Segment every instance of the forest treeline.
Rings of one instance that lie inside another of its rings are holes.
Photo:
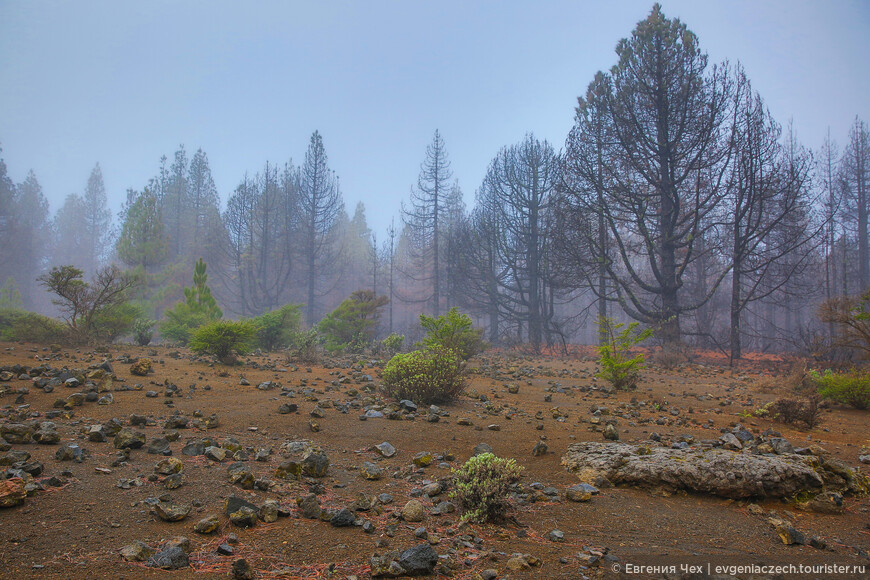
[[[443,314],[454,305],[473,315],[491,343],[545,346],[596,341],[597,316],[636,321],[653,328],[658,341],[722,349],[739,358],[744,350],[812,350],[830,341],[834,331],[815,315],[820,303],[862,293],[870,284],[870,191],[870,133],[865,122],[857,117],[840,147],[830,137],[813,151],[800,143],[791,126],[775,119],[740,64],[710,62],[693,33],[679,19],[667,19],[658,4],[618,46],[614,67],[596,74],[578,101],[572,128],[560,150],[530,133],[495,154],[469,208],[451,170],[447,146],[438,130],[422,156],[419,177],[394,224],[380,239],[367,225],[366,208],[360,203],[349,213],[320,133],[312,134],[302,162],[267,163],[243,176],[222,205],[205,151],[190,153],[183,147],[158,162],[153,179],[128,193],[120,215],[110,215],[99,164],[93,170],[82,193],[69,195],[53,216],[34,172],[16,185],[0,159],[0,282],[6,280],[0,303],[48,313],[50,300],[36,279],[54,266],[73,265],[91,275],[110,262],[126,269],[140,280],[130,296],[155,321],[180,298],[199,257],[208,265],[210,289],[226,316],[255,317],[289,304],[302,304],[302,320],[311,327],[358,289],[388,298],[378,330],[383,337],[394,331],[414,334],[418,313]]]

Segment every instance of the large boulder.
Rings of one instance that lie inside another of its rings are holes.
[[[615,484],[652,488],[679,489],[737,499],[755,497],[791,497],[799,493],[819,493],[828,488],[859,493],[867,490],[866,479],[838,461],[809,455],[757,455],[746,452],[735,452],[720,448],[696,448],[680,449],[649,447],[631,444],[586,442],[570,445],[561,463],[571,472],[576,473],[583,482],[592,483],[604,478]]]

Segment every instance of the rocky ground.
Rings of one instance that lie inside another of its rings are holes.
[[[595,364],[582,356],[532,358],[504,352],[474,358],[466,395],[456,403],[433,409],[383,400],[377,395],[378,363],[363,358],[296,366],[282,355],[248,357],[243,366],[227,367],[179,350],[114,346],[103,352],[0,343],[0,506],[0,578],[152,578],[171,572],[176,578],[362,578],[412,573],[459,578],[546,578],[649,577],[676,565],[676,578],[692,566],[741,565],[870,565],[870,502],[862,492],[861,460],[870,461],[867,413],[838,407],[827,409],[820,427],[804,432],[748,413],[785,393],[772,375],[788,365],[758,360],[731,371],[712,362],[646,370],[635,392],[611,393],[594,377]],[[514,459],[526,469],[513,494],[514,511],[503,525],[465,525],[450,497],[450,470],[485,448]],[[718,467],[694,493],[695,472],[645,478],[638,474],[636,455],[674,458],[668,450],[697,457],[778,458],[802,474],[813,493],[793,494],[775,466],[766,471],[769,485]],[[599,464],[589,458],[600,449],[579,444],[603,443]],[[731,482],[716,485],[717,474]]]

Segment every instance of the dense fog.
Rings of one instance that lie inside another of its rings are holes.
[[[471,315],[493,345],[529,344],[535,350],[597,341],[596,318],[607,316],[652,327],[660,344],[689,344],[739,356],[746,351],[815,353],[831,342],[833,329],[818,318],[819,306],[863,292],[870,284],[870,248],[868,244],[870,129],[858,116],[850,127],[836,127],[823,143],[801,143],[788,119],[775,119],[746,71],[737,63],[712,62],[691,30],[656,6],[617,47],[612,69],[596,74],[578,99],[573,127],[562,142],[551,143],[531,133],[495,152],[481,183],[459,183],[451,169],[450,138],[434,128],[429,146],[419,152],[419,178],[399,208],[348,206],[329,155],[329,134],[294,135],[308,146],[303,159],[250,167],[232,191],[217,190],[207,152],[181,147],[159,159],[141,159],[154,175],[147,183],[130,183],[121,212],[112,214],[99,163],[88,176],[70,177],[84,186],[51,209],[35,173],[15,184],[0,159],[0,306],[59,316],[45,283],[52,268],[70,265],[81,270],[84,282],[111,264],[137,280],[126,292],[140,317],[159,322],[191,285],[197,259],[207,265],[208,286],[224,318],[251,318],[297,303],[303,327],[313,327],[356,291],[371,291],[367,299],[378,299],[375,340],[396,332],[417,339],[419,313],[442,314],[454,306]],[[371,211],[400,215],[385,232],[373,232],[366,217]]]

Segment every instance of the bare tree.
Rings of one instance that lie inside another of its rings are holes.
[[[334,225],[339,217],[345,211],[336,176],[328,167],[328,160],[319,131],[315,131],[311,138],[301,171],[299,199],[301,244],[304,251],[303,259],[307,289],[306,322],[313,326],[318,312],[316,302],[319,280],[323,278],[330,268],[335,254]]]
[[[858,291],[862,292],[870,286],[870,224],[870,132],[863,120],[857,117],[850,131],[848,143],[844,150],[840,165],[840,183],[842,190],[844,210],[843,217],[844,221],[852,230],[857,240],[857,271]]]
[[[393,308],[394,300],[394,280],[396,244],[397,233],[395,227],[394,221],[392,219],[390,225],[387,231],[388,240],[385,244],[384,251],[388,257],[389,263],[387,272],[388,276],[389,318],[389,333],[392,333],[394,329],[394,312]]]
[[[728,182],[728,196],[724,207],[723,222],[727,223],[731,234],[724,244],[730,251],[731,278],[730,329],[731,360],[742,358],[741,318],[749,303],[765,299],[787,288],[801,272],[821,233],[811,221],[809,191],[810,158],[795,142],[792,132],[788,134],[786,148],[781,145],[782,128],[772,119],[759,94],[753,92],[750,82],[740,69],[735,87],[735,100],[733,134],[734,155]]]
[[[602,158],[606,187],[601,204],[596,197],[576,195],[579,208],[603,214],[615,255],[596,254],[593,258],[607,265],[607,279],[613,282],[614,298],[631,317],[659,327],[659,336],[669,344],[681,340],[680,315],[700,307],[711,295],[726,272],[717,273],[706,296],[691,301],[681,292],[687,267],[699,257],[697,241],[708,234],[713,224],[709,217],[723,199],[722,183],[730,149],[723,133],[727,127],[731,87],[724,67],[708,67],[708,57],[699,50],[697,38],[678,20],[666,19],[657,3],[646,20],[640,22],[630,38],[621,40],[616,48],[619,62],[600,82],[602,94],[595,102],[608,129]],[[582,111],[578,112],[578,124],[583,128]]]
[[[499,224],[500,214],[495,206],[494,197],[490,192],[485,179],[475,196],[475,204],[468,221],[459,233],[459,243],[464,250],[465,258],[460,265],[459,272],[465,282],[462,288],[463,298],[470,306],[472,311],[482,314],[487,320],[488,340],[495,345],[500,341],[501,321],[502,315],[500,311],[500,280],[507,274],[500,260],[498,251],[502,229]]]
[[[527,328],[529,341],[535,350],[539,350],[551,317],[547,307],[549,298],[553,291],[552,281],[548,275],[547,261],[552,237],[547,222],[554,190],[558,181],[559,165],[557,155],[546,141],[539,141],[530,134],[520,144],[504,149],[492,160],[482,189],[490,198],[487,203],[490,210],[497,212],[494,221],[500,230],[494,238],[496,259],[505,269],[505,275],[496,277],[500,309],[511,321]]]
[[[834,258],[838,223],[838,215],[840,203],[838,185],[835,178],[836,160],[838,155],[836,143],[831,139],[829,128],[824,142],[818,156],[818,173],[820,174],[825,196],[823,203],[826,226],[823,245],[825,266],[825,292],[826,300],[831,300],[836,293],[835,288],[837,277],[837,265]],[[834,329],[832,323],[829,327],[829,331],[832,336]]]
[[[436,130],[431,144],[427,146],[425,159],[422,164],[416,188],[412,188],[410,201],[408,205],[403,204],[402,209],[403,220],[413,237],[414,242],[412,256],[417,264],[416,273],[410,276],[415,280],[425,282],[429,288],[428,294],[423,300],[430,303],[433,312],[437,315],[441,313],[441,300],[443,288],[442,265],[443,241],[449,208],[448,203],[452,174],[444,143],[440,133]]]
[[[588,286],[596,298],[598,319],[608,317],[608,301],[615,298],[610,289],[608,269],[613,251],[611,247],[605,205],[606,193],[611,185],[605,163],[608,145],[612,143],[609,128],[605,98],[610,89],[608,77],[599,71],[589,86],[585,97],[578,98],[574,125],[567,139],[556,213],[555,244],[558,257],[559,275],[564,285],[576,287]],[[608,338],[602,325],[599,329],[599,343],[603,344]]]
[[[258,315],[287,303],[296,259],[295,243],[298,226],[298,171],[288,163],[279,179],[277,167],[267,162],[262,172],[253,180],[244,179],[230,199],[224,217],[228,237],[225,245],[230,283],[238,305],[236,309],[240,314]]]

